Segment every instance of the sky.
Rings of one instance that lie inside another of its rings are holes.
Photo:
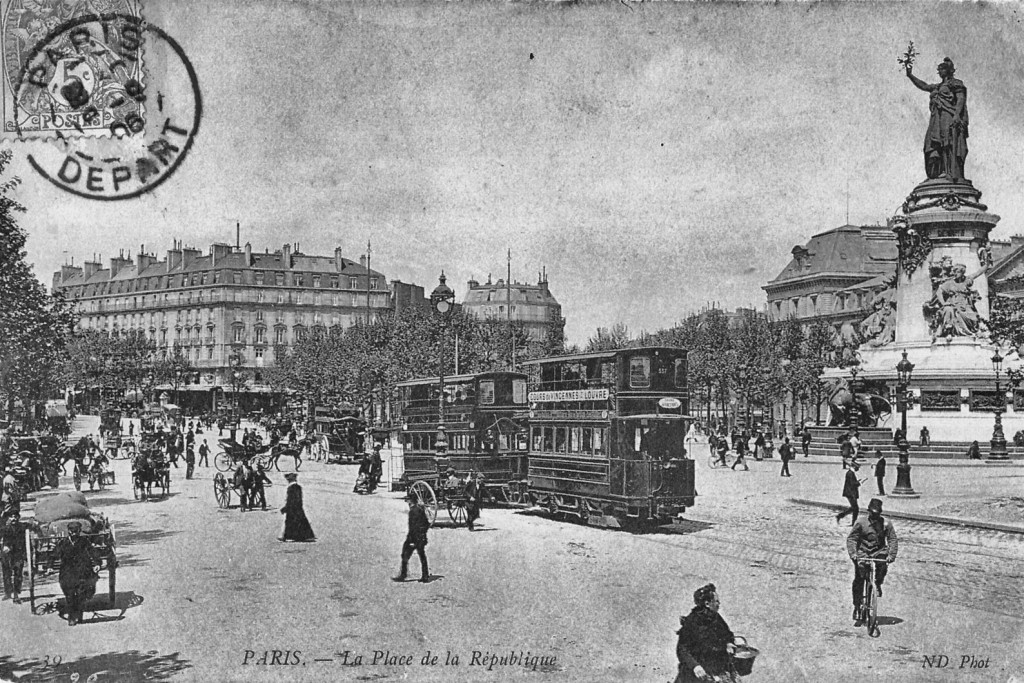
[[[764,305],[763,286],[787,265],[793,245],[848,222],[882,225],[924,175],[921,148],[928,116],[928,95],[911,86],[896,61],[912,39],[920,54],[914,74],[936,83],[935,65],[948,55],[967,88],[971,123],[966,173],[1001,220],[993,238],[1024,233],[1024,124],[1019,105],[1024,77],[1024,14],[1017,3],[928,3],[426,2],[335,2],[250,0],[146,1],[143,14],[177,40],[197,69],[205,112],[194,146],[176,173],[156,190],[132,201],[104,202],[71,196],[40,178],[24,159],[39,142],[9,141],[27,230],[29,259],[46,284],[62,263],[140,249],[164,254],[175,239],[206,249],[215,241],[234,243],[236,221],[256,252],[298,242],[303,253],[332,254],[336,245],[353,260],[372,242],[372,266],[390,277],[432,289],[442,268],[459,297],[470,278],[505,277],[507,249],[512,249],[512,279],[534,283],[542,267],[567,319],[568,340],[583,345],[596,328],[622,322],[633,332],[665,328],[712,301],[725,308]]]

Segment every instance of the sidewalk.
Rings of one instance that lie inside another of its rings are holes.
[[[944,460],[917,464],[911,457],[911,485],[920,498],[904,498],[891,495],[878,496],[871,460],[861,462],[858,478],[862,480],[859,503],[863,511],[873,496],[883,500],[884,514],[894,517],[1000,531],[1024,535],[1024,465],[989,465],[982,461]],[[722,500],[759,493],[788,501],[840,511],[848,506],[841,494],[846,472],[838,459],[825,456],[805,458],[801,455],[789,464],[793,477],[780,477],[781,463],[779,458],[759,461],[748,459],[750,472],[710,469],[706,457],[696,459],[698,492],[710,504],[712,497]],[[895,487],[898,461],[887,457],[887,473],[883,485],[888,494]],[[698,497],[694,513],[701,508],[702,497]]]

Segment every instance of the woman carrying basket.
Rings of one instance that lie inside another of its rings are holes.
[[[737,683],[739,678],[733,663],[732,656],[735,649],[735,638],[725,621],[718,613],[720,603],[714,584],[709,583],[694,592],[695,605],[690,614],[680,618],[681,627],[678,631],[677,655],[680,669],[674,683],[692,683],[698,681],[719,681],[727,683]]]

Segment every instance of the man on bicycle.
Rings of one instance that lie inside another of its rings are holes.
[[[861,561],[866,558],[886,559],[886,563],[875,563],[875,580],[878,596],[882,596],[882,587],[887,571],[888,565],[895,561],[898,553],[898,540],[892,523],[882,517],[882,501],[873,497],[868,506],[868,517],[856,520],[847,538],[847,551],[855,567],[855,575],[852,586],[855,626],[862,626],[863,622],[860,608],[871,563]]]

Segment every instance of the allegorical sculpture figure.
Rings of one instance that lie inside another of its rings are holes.
[[[976,303],[980,298],[980,294],[973,287],[974,279],[983,273],[984,269],[968,277],[965,264],[953,264],[947,255],[938,267],[933,266],[933,282],[935,286],[932,299],[924,307],[925,313],[930,317],[933,339],[963,336],[974,336],[978,334],[981,321],[976,308]]]
[[[930,119],[923,147],[926,174],[929,179],[946,178],[956,181],[964,179],[964,165],[968,150],[967,144],[968,128],[967,91],[962,81],[954,78],[955,68],[953,62],[947,57],[937,68],[941,83],[929,84],[913,75],[911,63],[905,63],[906,75],[917,88],[930,93]]]
[[[884,346],[895,341],[896,325],[896,305],[894,299],[896,289],[892,286],[877,294],[872,302],[873,310],[859,325],[859,330],[867,345],[873,347]]]

